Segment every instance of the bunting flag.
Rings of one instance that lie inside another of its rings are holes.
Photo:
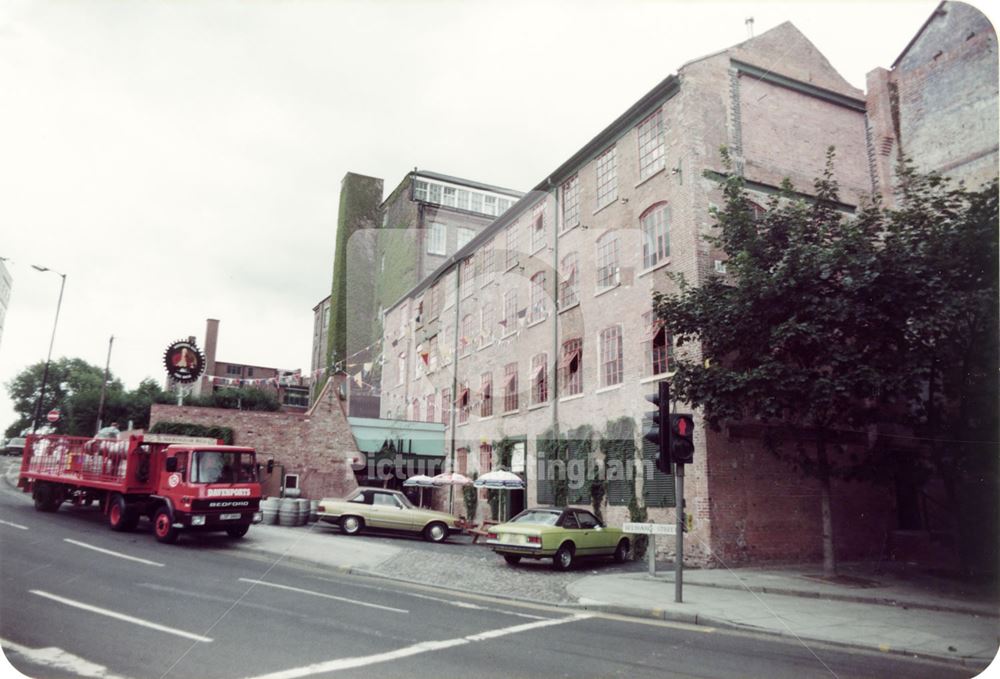
[[[365,373],[370,373],[373,367],[373,363],[371,362],[367,362],[363,364],[363,369]]]
[[[357,373],[354,377],[354,380],[358,387],[362,387],[364,383],[363,382],[362,378],[361,373]]]

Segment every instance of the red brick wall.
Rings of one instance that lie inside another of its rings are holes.
[[[712,550],[728,564],[774,561],[800,562],[819,561],[822,557],[822,543],[819,482],[790,467],[790,463],[777,457],[758,442],[750,439],[732,440],[723,433],[708,432],[711,451],[707,460],[708,501],[696,509],[696,519],[710,518]],[[831,498],[835,552],[838,559],[859,560],[878,558],[885,539],[886,531],[896,528],[895,498],[887,489],[865,483],[833,481]],[[793,444],[787,443],[784,451],[793,454]]]
[[[344,496],[358,485],[350,464],[351,458],[360,455],[336,389],[331,380],[307,413],[261,412],[154,404],[151,411],[150,427],[159,422],[180,422],[233,428],[235,445],[255,447],[260,463],[273,458],[276,467],[271,475],[263,471],[264,494],[278,495],[283,474],[298,474],[302,497],[317,499],[326,496]]]

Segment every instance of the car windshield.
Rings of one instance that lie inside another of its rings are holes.
[[[415,508],[411,501],[403,494],[400,494],[395,497],[398,497],[404,508],[408,508],[411,509]]]
[[[256,481],[255,454],[248,452],[210,451],[196,451],[194,455],[191,481],[195,483],[244,483]]]
[[[508,522],[513,523],[517,523],[534,524],[551,526],[555,526],[560,514],[559,512],[545,511],[528,510],[516,516]]]

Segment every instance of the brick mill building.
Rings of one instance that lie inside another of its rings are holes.
[[[842,210],[850,214],[872,187],[867,141],[865,93],[849,85],[795,26],[787,23],[739,45],[691,62],[651,90],[506,212],[385,311],[381,415],[446,423],[446,453],[460,472],[483,473],[498,461],[493,447],[502,441],[506,463],[526,480],[525,497],[514,497],[514,508],[553,502],[553,487],[546,471],[552,436],[569,437],[569,460],[578,460],[577,473],[590,461],[637,470],[634,478],[609,478],[604,514],[612,525],[629,520],[627,505],[633,495],[646,503],[651,521],[673,521],[673,479],[653,469],[651,449],[642,447],[641,424],[652,406],[643,398],[670,374],[673,351],[669,330],[653,318],[652,292],[676,290],[673,273],[694,284],[725,273],[725,255],[704,240],[714,230],[710,209],[722,205],[721,179],[734,170],[742,174],[751,195],[764,205],[787,176],[805,199],[823,171],[827,147],[836,146],[835,176],[841,188]],[[693,561],[705,563],[817,559],[821,552],[819,487],[767,453],[752,425],[709,431],[696,412],[695,461],[687,470],[686,509],[693,522],[684,549]],[[884,490],[833,482],[833,518],[838,558],[877,557],[894,525],[893,500]],[[590,504],[588,485],[569,493],[570,503]],[[845,449],[865,441],[846,435],[840,442]],[[733,166],[723,164],[719,148],[728,148]]]

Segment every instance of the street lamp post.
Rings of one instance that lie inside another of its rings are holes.
[[[50,271],[60,276],[61,280],[60,290],[50,344],[44,370],[40,393],[36,405],[32,426],[32,433],[36,432],[46,389],[50,366],[52,349],[53,349],[54,341],[66,279],[66,275],[42,266],[34,265],[30,265],[36,270],[42,272]]]

